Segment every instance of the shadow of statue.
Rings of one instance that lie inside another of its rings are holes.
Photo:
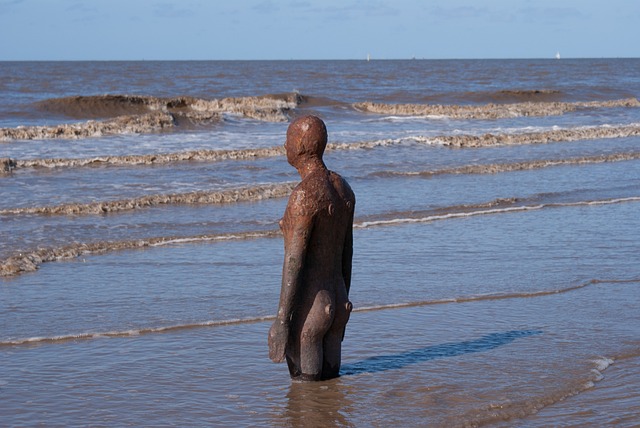
[[[410,365],[441,358],[454,357],[472,353],[488,351],[508,344],[520,338],[541,334],[543,331],[533,330],[513,331],[488,334],[478,339],[467,341],[436,345],[421,348],[397,354],[377,356],[371,357],[361,361],[342,366],[341,376],[345,376],[369,373],[374,373],[403,368]]]
[[[348,419],[356,404],[351,400],[353,386],[344,377],[361,374],[371,374],[404,368],[410,365],[432,360],[459,356],[474,353],[488,351],[507,345],[515,340],[544,333],[538,330],[514,330],[505,332],[487,334],[478,339],[423,347],[397,354],[377,356],[343,366],[341,372],[342,377],[321,382],[292,382],[286,397],[286,404],[284,409],[276,411],[271,422],[273,426],[306,427],[340,426],[345,427],[356,426]]]

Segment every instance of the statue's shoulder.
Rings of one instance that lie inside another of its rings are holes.
[[[356,198],[354,193],[348,182],[341,176],[339,174],[332,171],[330,174],[330,177],[333,184],[334,189],[338,192],[340,196],[345,202],[350,202],[351,206],[355,205]]]
[[[312,190],[308,184],[310,183],[302,182],[294,188],[290,196],[286,210],[289,215],[296,216],[306,216],[313,215],[317,207],[317,196],[314,196]]]

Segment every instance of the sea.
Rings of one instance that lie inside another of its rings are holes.
[[[4,427],[226,426],[253,427],[569,427],[640,427],[640,59],[415,60],[0,62],[0,425]],[[353,271],[350,299],[354,306],[343,343],[341,377],[324,382],[292,383],[286,365],[268,359],[267,334],[278,306],[284,245],[278,226],[291,191],[301,180],[284,155],[283,145],[289,121],[307,113],[323,118],[330,134],[324,162],[348,181],[356,195]]]

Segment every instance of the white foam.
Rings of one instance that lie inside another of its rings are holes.
[[[415,218],[399,218],[384,220],[367,221],[359,223],[354,223],[354,228],[365,228],[379,226],[418,223],[423,223],[435,221],[471,217],[475,216],[539,210],[549,207],[568,207],[587,206],[608,205],[629,202],[640,202],[640,196],[638,197],[631,197],[602,200],[561,203],[554,203],[534,205],[500,208],[459,213],[452,213]]]
[[[585,389],[593,388],[596,382],[598,382],[604,379],[603,371],[605,371],[608,367],[614,363],[614,360],[605,357],[601,357],[591,361],[595,364],[595,368],[591,369],[592,380],[590,380],[584,385]]]
[[[596,364],[595,370],[599,372],[601,372],[607,369],[610,365],[614,364],[614,360],[609,358],[603,357],[599,358],[591,361]]]
[[[512,207],[486,210],[482,210],[460,213],[452,213],[440,215],[436,215],[418,218],[401,218],[386,220],[371,221],[354,224],[354,228],[365,228],[374,226],[391,225],[407,223],[419,223],[450,219],[461,218],[483,215],[495,214],[519,211],[537,210],[546,207],[542,203],[541,205]]]
[[[0,341],[0,346],[10,346],[32,344],[48,342],[61,342],[73,340],[86,340],[104,338],[131,337],[136,337],[144,334],[170,332],[176,330],[203,327],[211,327],[261,322],[274,320],[276,316],[257,316],[257,317],[207,321],[190,324],[181,324],[158,327],[153,327],[115,331],[82,333],[63,335],[59,335],[48,337],[40,336],[10,340]]]
[[[403,138],[403,141],[406,141],[418,143],[430,145],[442,144],[442,140],[438,140],[438,136],[409,136]]]

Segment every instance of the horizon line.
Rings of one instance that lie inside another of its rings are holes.
[[[297,59],[293,58],[285,59],[281,58],[269,59],[265,58],[245,59],[148,59],[144,58],[136,59],[0,59],[0,62],[146,62],[213,62],[217,61],[221,62],[264,61],[293,61],[363,61],[367,62],[376,61],[460,61],[468,60],[471,61],[494,60],[551,60],[555,61],[572,60],[615,59],[640,59],[640,57],[611,56],[593,57],[563,57],[559,59],[553,56],[547,57],[493,57],[481,58],[463,57],[437,58],[417,57],[377,58],[373,57],[369,58],[317,58]]]

